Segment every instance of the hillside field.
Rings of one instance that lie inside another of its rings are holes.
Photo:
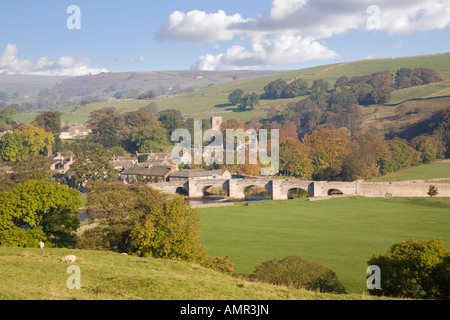
[[[0,300],[345,300],[380,299],[367,294],[361,295],[354,294],[336,295],[290,289],[285,287],[245,281],[188,263],[161,259],[141,258],[108,252],[45,248],[41,249],[6,248],[0,246]],[[68,264],[60,264],[60,258],[67,254],[75,254],[78,260],[73,264],[80,268],[81,289],[67,289],[67,280],[72,274],[67,273]]]
[[[297,255],[309,261],[321,263],[334,270],[349,293],[361,293],[366,291],[366,276],[367,262],[377,250],[384,254],[389,247],[398,241],[434,239],[442,239],[447,247],[450,247],[450,198],[429,199],[419,198],[366,198],[358,197],[309,202],[304,199],[273,201],[253,201],[251,206],[244,206],[245,202],[229,207],[206,208],[200,209],[203,242],[211,255],[229,255],[235,266],[235,273],[251,273],[261,262],[275,258],[279,259],[291,255]]]
[[[405,89],[398,90],[392,93],[391,104],[398,104],[410,99],[444,96],[450,95],[450,53],[409,57],[364,60],[332,64],[296,70],[281,72],[265,76],[216,84],[189,93],[160,96],[150,100],[129,99],[125,100],[112,100],[94,103],[83,106],[75,105],[59,109],[63,113],[64,119],[74,123],[82,123],[87,120],[91,111],[113,106],[120,112],[134,111],[155,101],[158,105],[159,110],[174,109],[180,110],[185,116],[197,119],[208,118],[214,115],[223,116],[224,120],[235,119],[242,121],[247,121],[257,117],[264,117],[269,110],[275,108],[284,109],[288,103],[300,100],[307,97],[270,100],[261,99],[259,104],[251,111],[238,112],[237,106],[228,105],[228,96],[234,89],[241,89],[248,93],[254,92],[260,94],[264,93],[264,86],[270,82],[279,79],[290,81],[300,78],[307,80],[310,84],[317,79],[327,80],[331,87],[340,76],[350,77],[370,74],[374,72],[388,70],[394,72],[402,67],[414,68],[419,67],[431,68],[443,74],[446,78],[445,82],[436,83]],[[363,112],[366,114],[373,113],[374,109],[378,107],[377,113],[393,109],[388,106],[367,106]],[[437,105],[432,107],[434,111],[448,106],[450,102],[450,98],[446,98]],[[17,120],[28,121],[29,116],[18,115]],[[433,103],[431,99],[425,103],[425,107]],[[406,106],[413,109],[414,103]]]
[[[450,178],[450,160],[444,161],[437,161],[433,163],[414,167],[410,168],[383,176],[374,179],[368,180],[371,182],[404,181],[413,180],[424,180],[446,178]]]

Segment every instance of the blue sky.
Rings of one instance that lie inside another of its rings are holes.
[[[22,0],[2,3],[0,13],[0,74],[24,73],[58,75],[76,75],[106,71],[116,72],[196,69],[209,70],[248,69],[298,69],[317,65],[371,58],[395,57],[450,52],[450,0],[381,0],[377,1],[355,0],[272,0],[184,1],[104,0],[38,1]],[[65,12],[70,5],[77,5],[81,11],[80,16],[81,30],[68,30],[66,20],[72,15]]]

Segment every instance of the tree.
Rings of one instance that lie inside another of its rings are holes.
[[[430,185],[428,190],[427,195],[431,196],[429,197],[437,196],[439,192],[438,193],[438,188],[432,185]]]
[[[0,156],[3,161],[10,162],[17,162],[28,157],[28,149],[24,145],[23,138],[19,135],[15,133],[8,133],[0,138]]]
[[[339,280],[334,271],[327,267],[318,263],[308,261],[300,257],[294,256],[289,256],[280,260],[276,259],[265,261],[256,267],[253,273],[245,276],[250,280],[260,281],[277,285],[282,285],[298,289],[304,289],[312,291],[327,292],[338,294],[342,294],[346,293],[346,289]]]
[[[61,132],[61,113],[58,111],[48,111],[44,113],[37,115],[35,119],[32,123],[38,127],[43,128],[47,132],[51,132],[54,137],[54,146],[53,151],[60,151],[61,145],[61,140],[60,136]]]
[[[242,109],[244,109],[244,110],[248,107],[251,109],[249,110],[253,110],[254,106],[259,104],[259,96],[255,93],[251,93],[253,94],[246,94],[242,97],[241,102]]]
[[[78,188],[82,188],[89,181],[106,181],[113,182],[118,180],[118,172],[109,161],[112,155],[110,151],[105,149],[93,149],[81,152],[77,154],[76,161],[71,166],[69,170],[66,174],[69,179],[69,185]]]
[[[16,183],[21,183],[28,180],[42,180],[51,181],[52,177],[52,173],[50,167],[47,157],[39,155],[37,156],[31,156],[24,160],[17,162],[14,167],[14,172],[10,176],[12,181]]]
[[[237,105],[241,103],[241,100],[244,94],[244,91],[240,89],[236,89],[231,93],[229,94],[228,99],[230,105]]]
[[[305,145],[298,141],[288,140],[285,142],[280,144],[280,152],[279,156],[280,162],[280,171],[285,175],[291,176],[302,177],[309,179],[313,172],[313,167],[311,159],[308,156],[308,151]]]
[[[407,241],[400,241],[391,246],[384,255],[378,252],[368,261],[368,265],[377,265],[381,270],[381,289],[377,290],[370,290],[371,295],[382,295],[402,298],[425,299],[450,299],[450,294],[448,286],[450,262],[450,250],[446,248],[443,241],[438,239],[425,240],[421,241],[412,239]]]
[[[97,240],[95,245],[117,252],[123,252],[144,257],[160,258],[193,262],[228,273],[232,272],[231,263],[228,257],[222,258],[210,257],[200,243],[200,228],[198,224],[199,219],[197,211],[184,201],[184,198],[178,196],[174,198],[168,196],[141,183],[137,183],[131,186],[118,183],[95,182],[88,184],[88,206],[96,209],[93,217],[102,219],[102,226],[106,227],[104,233],[94,233],[95,237],[101,237],[103,242],[100,246]]]
[[[78,214],[78,209],[81,204],[80,195],[78,191],[70,189],[55,182],[30,180],[23,183],[16,185],[12,191],[0,193],[0,202],[2,205],[0,208],[0,239],[8,239],[8,243],[12,244],[15,236],[24,236],[29,239],[24,244],[20,239],[16,239],[15,246],[26,246],[37,245],[36,241],[38,242],[45,239],[49,241],[54,245],[60,247],[69,247],[74,245],[75,237],[73,233],[80,225],[80,220]]]
[[[28,149],[28,155],[37,155],[41,154],[46,155],[52,152],[52,145],[54,142],[54,138],[52,133],[48,132],[41,128],[36,127],[32,125],[27,125],[17,128],[13,133],[20,135],[23,140],[24,147]]]
[[[162,152],[169,146],[169,141],[168,143],[166,130],[158,121],[155,125],[151,126],[152,125],[145,126],[139,129],[137,128],[134,129],[131,135],[131,139],[130,140],[133,146],[133,151],[137,151],[141,153]]]
[[[323,128],[323,129],[315,131],[309,135],[306,135],[303,140],[303,143],[311,149],[311,157],[313,162],[314,172],[314,177],[318,179],[323,179],[334,178],[339,175],[342,169],[342,165],[345,158],[350,151],[351,142],[348,131],[346,129],[334,130]]]
[[[300,79],[296,79],[288,85],[288,86],[285,90],[285,96],[291,97],[295,97],[307,95],[309,92],[308,82],[306,80]]]
[[[167,131],[168,139],[171,140],[171,136],[173,132],[177,129],[185,128],[185,124],[181,112],[177,110],[165,110],[159,113],[158,121],[162,123],[162,124],[166,130]]]
[[[0,156],[3,161],[13,162],[17,162],[28,158],[29,156],[46,155],[51,152],[53,143],[54,141],[53,134],[49,132],[45,132],[44,129],[36,127],[32,125],[25,125],[16,129],[13,133],[9,133],[0,138]]]
[[[323,79],[317,79],[315,80],[314,80],[312,85],[311,87],[311,91],[314,93],[316,93],[320,91],[324,91],[324,92],[328,91],[329,85],[328,81],[327,81]]]
[[[108,107],[98,110],[92,111],[90,115],[89,119],[87,123],[92,131],[90,135],[89,139],[93,142],[99,143],[106,148],[110,148],[121,144],[120,133],[123,130],[124,126],[123,116],[118,114],[114,107]]]
[[[278,79],[267,84],[264,88],[264,96],[263,94],[264,99],[278,99],[284,97],[284,94],[288,85],[286,81],[281,79]]]
[[[11,124],[15,123],[14,116],[16,113],[17,115],[17,109],[16,109],[12,107],[6,107],[8,108],[1,109],[0,112],[0,124],[4,123],[7,124]]]

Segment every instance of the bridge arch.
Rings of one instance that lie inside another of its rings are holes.
[[[244,187],[244,192],[245,198],[270,198],[272,197],[271,190],[266,186],[262,186],[254,184]]]
[[[287,195],[288,199],[303,198],[309,197],[311,196],[309,192],[306,190],[305,189],[296,187],[297,188],[292,188],[288,190]]]
[[[176,190],[176,194],[184,196],[189,196],[189,194],[188,190],[187,190],[183,187],[178,187]]]
[[[227,190],[224,189],[223,186],[211,185],[207,186],[205,186],[202,188],[202,192],[203,196],[223,196],[227,195]]]
[[[327,195],[331,196],[332,195],[342,195],[344,194],[341,190],[333,188],[334,189],[329,189],[327,193]]]

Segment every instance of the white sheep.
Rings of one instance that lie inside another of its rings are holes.
[[[39,248],[42,249],[44,248],[44,242],[40,241],[42,242],[39,242]]]
[[[67,255],[61,259],[60,263],[65,263],[63,262],[72,263],[76,261],[76,256],[74,255]]]

